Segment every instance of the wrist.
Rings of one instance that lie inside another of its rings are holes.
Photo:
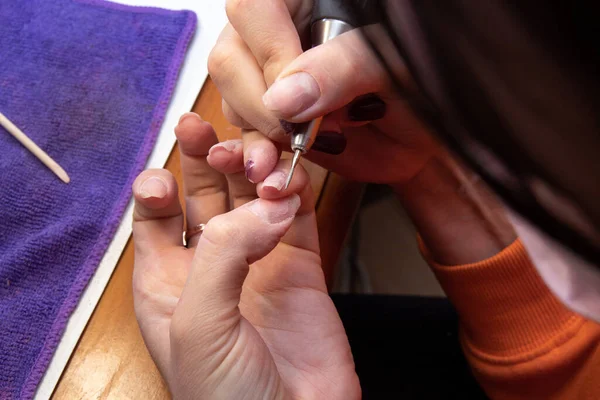
[[[460,164],[449,155],[441,152],[431,158],[419,172],[409,182],[393,185],[402,203],[417,229],[424,244],[436,262],[446,265],[457,265],[477,262],[493,256],[501,251],[516,239],[516,235],[505,214],[504,207],[476,174]]]

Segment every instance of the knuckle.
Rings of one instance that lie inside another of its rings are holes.
[[[258,60],[266,77],[270,80],[274,82],[279,74],[297,55],[287,47],[279,38],[266,35],[261,43],[260,54],[260,59]]]
[[[225,118],[231,125],[241,128],[252,128],[252,126],[239,115],[224,99],[222,102],[222,111]]]
[[[228,44],[217,43],[210,52],[207,65],[209,74],[214,81],[218,81],[220,76],[224,71],[228,70],[230,65],[232,61],[233,53],[231,46],[226,45]]]
[[[250,1],[255,1],[253,0],[227,0],[225,9],[227,17],[230,21],[235,20],[236,15],[243,15],[244,11],[242,11],[248,7]]]
[[[280,62],[280,57],[276,55],[270,56],[270,58],[266,60],[263,66],[263,73],[266,81],[269,86],[274,83],[281,72],[284,69],[285,65],[281,60]]]
[[[264,41],[261,49],[263,58],[264,58],[262,65],[263,69],[273,69],[278,66],[282,51],[284,50],[281,45],[278,41],[269,39]]]
[[[213,244],[219,246],[224,246],[236,241],[239,236],[239,230],[238,226],[230,221],[230,218],[227,218],[227,214],[222,214],[211,219],[206,226],[204,231],[201,237]]]
[[[256,0],[227,0],[225,3],[225,13],[227,14],[227,18],[233,23],[237,22],[236,17],[243,17],[247,14],[246,11],[252,6],[252,2],[256,2]]]

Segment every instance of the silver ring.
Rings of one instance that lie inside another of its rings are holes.
[[[198,234],[202,234],[205,228],[206,224],[201,223],[201,224],[196,225],[187,230],[184,235],[186,246],[187,247],[189,242],[192,237]]]

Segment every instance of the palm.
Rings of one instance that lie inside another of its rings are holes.
[[[240,304],[241,317],[239,322],[240,334],[237,340],[245,345],[245,350],[236,362],[261,372],[261,381],[281,380],[291,393],[301,394],[318,393],[317,397],[334,398],[334,394],[323,393],[330,385],[331,380],[344,383],[355,379],[354,367],[343,327],[332,302],[327,292],[318,254],[280,243],[267,257],[251,265],[249,274],[244,283]],[[168,344],[170,322],[178,300],[185,284],[193,257],[193,249],[178,248],[165,253],[160,259],[154,261],[152,279],[146,281],[145,293],[152,293],[137,306],[152,311],[154,328],[160,331],[161,343]],[[323,370],[336,371],[336,376],[323,377]],[[233,372],[226,380],[239,381],[240,377]],[[164,262],[170,263],[168,269],[158,265]],[[245,387],[242,391],[254,389]]]
[[[136,256],[135,262],[136,266],[142,264],[148,269],[143,271],[143,277],[135,275],[140,275],[140,268],[134,268],[133,284],[136,314],[147,316],[149,318],[139,320],[141,330],[145,331],[148,324],[148,329],[154,331],[155,335],[145,337],[146,344],[153,355],[157,349],[169,347],[169,330],[172,316],[185,284],[193,257],[193,250],[179,247],[162,252],[159,257],[142,257]],[[161,360],[155,359],[160,369],[165,373],[168,369],[166,365],[161,365]]]
[[[356,375],[345,332],[331,299],[327,293],[319,256],[303,249],[295,248],[280,243],[271,254],[250,267],[250,272],[244,284],[240,306],[242,315],[256,330],[264,344],[263,348],[275,362],[279,375],[290,392],[305,397],[309,392],[314,395],[308,397],[336,398],[333,392],[323,393],[326,389],[337,390],[330,382],[352,382]]]

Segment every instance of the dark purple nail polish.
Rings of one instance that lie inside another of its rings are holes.
[[[312,149],[313,150],[329,154],[336,155],[341,154],[345,150],[347,142],[343,134],[335,132],[319,132],[313,144]]]
[[[377,120],[383,118],[386,112],[386,103],[381,100],[377,95],[366,95],[355,100],[350,106],[348,110],[348,116],[351,121],[361,122]]]
[[[253,183],[255,182],[251,179],[252,171],[253,168],[255,163],[251,160],[248,160],[245,165],[245,175],[248,180]]]
[[[286,135],[287,134],[288,135],[294,132],[295,128],[295,124],[291,122],[281,119],[279,121],[282,128]]]

